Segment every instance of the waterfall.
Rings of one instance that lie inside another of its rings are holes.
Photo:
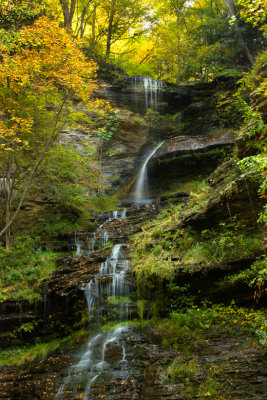
[[[144,98],[145,102],[145,110],[146,112],[149,108],[155,111],[158,111],[159,105],[161,100],[163,87],[163,82],[155,80],[155,79],[147,77],[138,76],[134,76],[132,79],[132,83],[134,87],[135,98],[135,102],[137,105],[138,101],[138,98],[137,93],[141,90],[145,91],[144,92],[144,96],[142,93],[142,98]]]
[[[127,208],[122,209],[124,210],[114,210],[113,213],[113,218],[111,219],[118,219],[125,220],[126,218],[126,216]]]
[[[128,377],[126,347],[124,341],[124,336],[127,332],[128,328],[127,326],[129,303],[128,297],[130,293],[130,286],[127,280],[127,274],[130,264],[129,260],[125,258],[125,244],[116,244],[112,249],[111,253],[107,256],[106,261],[101,264],[98,275],[93,279],[83,288],[87,301],[89,317],[98,319],[101,314],[103,308],[108,301],[117,315],[116,321],[122,321],[123,325],[109,332],[99,332],[89,340],[83,353],[79,358],[78,362],[72,365],[69,369],[68,374],[59,388],[54,400],[60,400],[80,398],[88,400],[94,383],[107,375],[114,376],[124,379]],[[113,217],[122,219],[126,218],[126,208],[120,212],[117,210],[113,213]],[[97,230],[96,235],[106,232],[104,228],[105,223]],[[113,356],[114,352],[114,346],[117,353],[117,357],[114,364]],[[114,218],[110,218],[105,222],[109,222]]]
[[[76,254],[79,255],[81,254],[81,245],[79,237],[78,231],[75,232],[74,243],[76,247]]]
[[[89,256],[97,249],[102,249],[108,246],[109,240],[109,234],[104,228],[105,224],[115,219],[126,220],[127,208],[119,210],[115,210],[111,213],[112,217],[108,218],[104,223],[97,228],[92,237],[90,243],[89,247],[81,240],[79,235],[79,231],[74,232],[74,245],[76,250],[76,254],[79,255]]]
[[[144,161],[142,166],[137,177],[135,188],[134,198],[134,202],[137,204],[146,204],[150,202],[152,201],[148,198],[149,193],[148,192],[148,187],[147,170],[147,166],[149,162],[152,157],[162,145],[164,143],[162,142],[161,142],[150,152]]]

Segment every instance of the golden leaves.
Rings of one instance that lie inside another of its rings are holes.
[[[62,108],[65,104],[67,97],[70,102],[74,94],[76,99],[88,103],[93,91],[96,87],[94,79],[96,71],[96,64],[86,60],[79,47],[79,42],[74,40],[59,24],[58,20],[42,17],[36,21],[34,25],[26,26],[20,30],[11,50],[4,47],[0,64],[0,108],[4,116],[0,122],[0,143],[1,149],[11,151],[19,146],[25,148],[29,147],[29,135],[32,135],[34,123],[38,117],[38,127],[47,114],[47,107],[52,106],[55,118],[59,118],[62,113]],[[36,144],[39,139],[36,135]],[[104,105],[99,103],[100,108]]]

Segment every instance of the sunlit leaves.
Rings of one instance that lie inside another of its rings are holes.
[[[242,7],[240,11],[240,16],[255,27],[258,27],[266,33],[267,31],[267,4],[265,0],[237,0],[238,2]]]
[[[75,108],[82,106],[86,112],[90,112],[91,106],[95,113],[100,107],[104,108],[105,104],[92,101],[92,92],[96,87],[95,80],[96,64],[86,60],[81,50],[79,41],[75,40],[61,27],[57,19],[44,16],[36,20],[34,24],[22,27],[18,32],[6,33],[0,40],[1,53],[0,66],[0,155],[1,176],[7,176],[11,183],[12,188],[16,187],[16,194],[21,193],[17,208],[11,219],[1,232],[1,236],[13,222],[17,215],[39,167],[50,149],[66,124],[71,123],[72,116]]]
[[[22,139],[23,135],[30,133],[33,123],[37,116],[40,122],[40,114],[45,113],[49,104],[58,112],[62,101],[68,97],[75,96],[87,102],[95,87],[94,78],[96,67],[94,63],[86,61],[78,46],[65,31],[63,28],[59,28],[57,21],[43,17],[31,26],[25,27],[20,31],[12,45],[11,50],[4,46],[4,40],[2,40],[3,46],[0,80],[0,99],[1,109],[5,117],[1,122],[0,133],[2,140],[1,147],[9,146],[11,141],[18,142],[18,138]]]

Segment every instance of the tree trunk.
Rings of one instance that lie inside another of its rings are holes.
[[[177,33],[177,62],[178,70],[177,79],[177,83],[180,83],[181,79],[181,59],[180,42],[180,36],[179,31],[180,23],[180,19],[178,10],[176,10],[176,17]]]
[[[88,11],[89,6],[92,0],[89,0],[85,6],[83,8],[80,19],[80,24],[77,35],[78,36],[80,31],[80,37],[82,40],[84,33],[87,23],[86,15]]]
[[[5,245],[6,249],[9,249],[10,247],[10,227],[6,230],[5,237]],[[8,224],[10,220],[10,205],[8,202],[6,213],[6,223],[8,226]]]
[[[96,11],[97,7],[95,4],[93,11],[92,26],[92,42],[93,46],[95,45],[96,31],[95,32],[96,24]]]
[[[0,236],[3,236],[10,228],[17,216],[23,204],[27,194],[31,186],[33,180],[40,165],[43,161],[46,156],[48,151],[57,138],[59,134],[62,130],[65,124],[65,123],[58,127],[58,121],[57,119],[61,112],[67,99],[67,96],[63,102],[58,112],[58,116],[56,118],[56,122],[53,130],[50,137],[47,142],[45,147],[42,152],[36,160],[33,166],[29,177],[22,194],[18,205],[12,217],[10,215],[6,214],[8,218],[8,222],[6,223],[4,228],[0,232]],[[11,186],[10,193],[12,197],[13,187]],[[10,202],[9,204],[9,213],[10,211]]]
[[[180,45],[180,38],[178,33],[177,42],[177,60],[178,68],[177,83],[180,83],[181,79],[181,62]]]
[[[111,43],[113,31],[113,24],[115,13],[115,2],[116,1],[112,0],[110,16],[109,17],[108,33],[107,38],[106,53],[106,57],[110,57]]]
[[[7,168],[6,177],[2,179],[4,183],[3,187],[5,200],[5,225],[9,225],[11,214],[11,206],[13,190],[12,186],[11,171],[11,164],[10,160],[7,164]],[[6,249],[10,249],[10,234],[11,234],[10,230],[10,226],[9,226],[5,233],[5,245]]]
[[[237,33],[241,44],[245,52],[247,57],[251,64],[255,63],[254,62],[254,59],[249,49],[246,44],[240,29],[238,24],[237,20],[235,20],[234,25],[234,27]],[[230,16],[236,18],[236,14],[237,14],[235,6],[234,0],[223,0],[223,1],[225,5],[228,10]]]
[[[64,26],[67,30],[71,31],[72,29],[72,22],[75,10],[76,2],[76,0],[60,0],[61,5],[63,13],[64,19]]]

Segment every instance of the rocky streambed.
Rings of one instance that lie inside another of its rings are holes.
[[[165,209],[190,202],[190,193],[175,188],[176,180],[187,181],[205,171],[205,178],[218,164],[223,156],[231,154],[234,137],[226,131],[213,137],[207,135],[214,127],[206,102],[191,103],[196,95],[190,88],[167,90],[154,81],[141,78],[133,81],[127,89],[110,87],[103,89],[102,97],[109,97],[120,109],[120,125],[111,142],[112,155],[104,160],[104,173],[109,179],[115,175],[124,182],[130,179],[138,161],[150,162],[145,153],[148,142],[164,137],[169,138],[152,157],[147,176],[156,201],[148,204],[142,203],[133,205],[135,186],[114,212],[98,214],[99,225],[96,231],[86,230],[77,232],[70,237],[70,249],[76,251],[58,258],[58,267],[52,277],[43,282],[43,299],[34,305],[24,302],[9,301],[1,305],[0,345],[5,351],[6,358],[16,353],[12,366],[0,367],[0,395],[2,400],[72,400],[76,399],[145,400],[191,400],[196,398],[202,400],[265,400],[267,390],[266,353],[250,332],[222,323],[205,324],[201,321],[201,328],[194,320],[194,328],[185,324],[173,325],[168,317],[173,309],[169,280],[164,278],[156,283],[167,301],[157,310],[153,309],[158,292],[153,282],[145,297],[139,298],[130,264],[131,254],[135,247],[131,240],[133,234],[145,231],[145,222],[163,216]],[[207,182],[213,195],[195,207],[188,208],[181,212],[179,225],[165,226],[165,231],[174,231],[187,227],[198,230],[211,228],[218,222],[237,214],[245,217],[255,226],[255,213],[261,205],[257,197],[257,186],[244,175],[237,178],[231,161],[227,161],[221,172],[210,176]],[[217,280],[243,270],[265,249],[261,246],[258,253],[251,258],[235,258],[219,265],[210,263],[207,268],[197,263],[177,266],[172,284],[188,288],[186,293],[200,303],[207,297],[209,301],[230,303],[233,298],[241,305],[253,305],[253,289],[246,286],[216,285]],[[154,111],[163,113],[171,107],[173,111],[182,108],[186,122],[190,116],[193,121],[193,130],[187,125],[183,136],[175,135],[166,121],[162,121],[152,139],[150,126],[144,124],[143,117],[149,106]],[[83,132],[66,132],[63,142],[81,145],[90,139]],[[166,257],[170,263],[177,263],[181,257],[170,250]],[[45,351],[36,351],[36,355],[26,355],[24,345],[28,348],[43,347]],[[179,309],[183,300],[183,293],[177,293],[175,304]],[[19,331],[21,324],[34,326],[31,331]],[[159,238],[152,238],[150,251]],[[201,116],[206,108],[204,124]],[[186,136],[190,132],[196,136]]]
[[[58,348],[49,352],[44,359],[38,358],[19,367],[1,367],[0,372],[1,399],[6,400],[65,399],[98,399],[123,400],[138,399],[142,400],[185,399],[199,398],[203,399],[264,400],[267,388],[266,359],[262,350],[251,336],[237,331],[209,327],[198,337],[188,331],[182,331],[177,335],[165,324],[163,316],[148,321],[138,318],[136,293],[131,294],[131,311],[128,322],[124,320],[115,326],[122,326],[119,339],[106,344],[103,359],[108,366],[93,384],[87,398],[85,394],[83,384],[73,387],[69,384],[62,395],[58,392],[69,375],[71,367],[80,362],[88,344],[88,335],[92,337],[98,329],[94,319],[90,318],[89,329],[75,335],[75,330],[67,340],[63,340]],[[69,327],[82,316],[82,312],[74,318],[67,312],[73,312],[78,300],[80,309],[86,312],[86,304],[83,288],[99,274],[99,270],[110,250],[106,248],[102,250],[96,250],[90,257],[80,254],[65,258],[64,264],[45,284],[47,298],[50,298],[50,308],[46,314],[47,326],[54,326],[57,319],[63,325],[64,319]],[[113,244],[124,242],[125,251],[128,247],[127,242],[132,234],[140,231],[145,221],[157,215],[164,205],[164,200],[162,204],[147,205],[127,210],[128,216],[125,220],[111,218],[110,214],[102,215],[101,220],[107,219],[105,227]],[[92,237],[92,232],[79,232],[84,247]],[[113,329],[114,317],[110,316],[106,310],[102,315],[109,324],[105,329]],[[47,341],[53,339],[48,329]],[[177,196],[177,201],[184,201],[184,197]],[[60,329],[55,329],[55,333],[60,337]],[[86,321],[83,327],[88,326]],[[65,303],[65,315],[63,312]]]
[[[220,332],[207,335],[208,339],[198,342],[193,341],[182,344],[177,343],[176,350],[167,346],[163,346],[160,332],[151,326],[146,326],[141,328],[131,327],[123,334],[126,347],[126,362],[124,376],[105,376],[105,380],[94,386],[90,395],[89,399],[131,400],[191,399],[190,395],[196,387],[202,387],[204,395],[199,394],[196,398],[229,399],[256,400],[264,400],[267,388],[266,359],[262,359],[262,352],[251,342],[247,338],[233,335],[222,336]],[[44,360],[26,364],[20,368],[7,368],[0,374],[1,392],[1,400],[28,400],[40,399],[47,400],[54,399],[58,390],[62,377],[67,375],[68,368],[77,356],[77,346],[70,349],[57,351]],[[119,347],[115,347],[108,350],[106,360],[116,369],[121,356]],[[80,399],[84,395],[78,391],[75,395],[73,392],[65,393],[64,399]],[[175,363],[177,369],[174,377],[170,375],[170,366]],[[212,393],[205,396],[205,391]]]

